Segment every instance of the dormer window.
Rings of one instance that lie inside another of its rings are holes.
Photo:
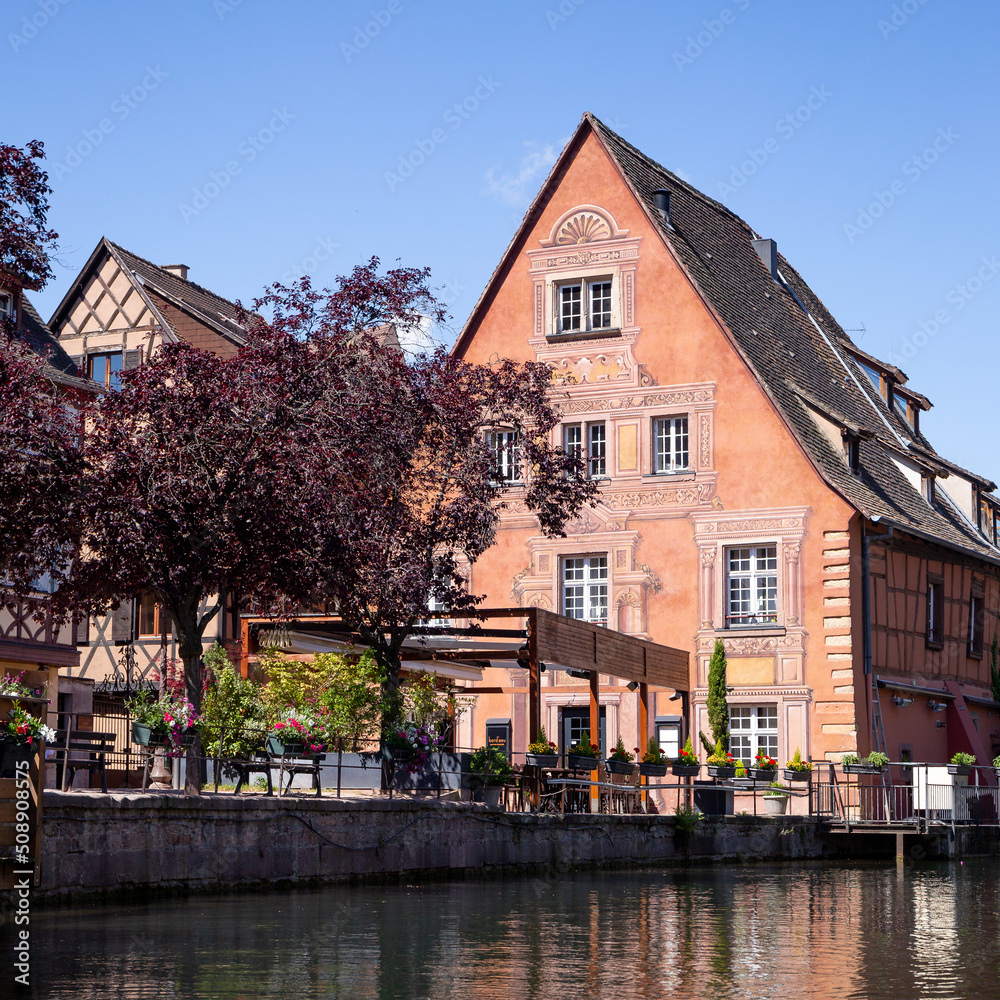
[[[921,475],[921,493],[929,504],[933,505],[935,501],[935,477],[933,473],[926,472]]]
[[[860,368],[873,384],[874,388],[881,393],[881,377],[880,373],[868,365],[862,362],[858,362]]]
[[[861,466],[860,438],[858,434],[849,431],[844,433],[844,440],[845,456],[850,470],[852,474],[856,475],[860,474]]]
[[[0,321],[7,320],[14,321],[16,318],[13,297],[9,292],[0,292]]]

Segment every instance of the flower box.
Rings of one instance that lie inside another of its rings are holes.
[[[5,741],[0,743],[0,771],[16,770],[19,763],[30,762],[36,757],[37,750],[32,743],[16,743]]]
[[[949,775],[956,775],[967,776],[971,774],[972,769],[972,765],[947,764]]]
[[[662,777],[666,775],[668,766],[667,764],[640,763],[639,767],[641,776],[654,777]]]
[[[777,768],[760,768],[752,767],[747,769],[747,776],[754,781],[765,781],[770,782],[776,780],[777,776]]]
[[[285,742],[272,734],[268,738],[267,748],[270,753],[281,756],[301,756],[305,754],[305,746],[304,742]]]
[[[596,758],[571,754],[567,754],[567,767],[570,769],[595,771],[598,766],[598,762]]]
[[[554,754],[526,753],[526,765],[542,768],[554,768],[558,766],[559,754]]]
[[[784,780],[792,782],[807,782],[811,780],[812,771],[798,771],[785,768],[783,772]]]
[[[842,769],[845,774],[855,774],[878,775],[884,774],[885,766],[873,765],[862,763],[855,763],[853,764],[842,764]]]
[[[674,776],[683,777],[697,777],[701,769],[701,764],[694,764],[690,765],[675,763],[671,765],[671,771]],[[735,769],[732,770],[735,774]]]
[[[634,763],[611,759],[606,760],[606,766],[609,773],[621,775],[633,775],[635,768]]]
[[[133,722],[131,731],[132,735],[132,742],[140,745],[150,747],[164,747],[169,745],[169,736],[165,733],[157,732],[153,732],[150,726],[146,724],[137,722]]]
[[[736,773],[736,766],[716,765],[710,764],[706,766],[710,777],[721,779],[732,779]]]

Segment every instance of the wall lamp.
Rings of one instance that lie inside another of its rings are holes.
[[[892,703],[897,707],[904,707],[913,703],[914,698],[909,698],[898,696],[893,696]]]
[[[929,710],[933,712],[937,712],[945,710],[947,707],[946,703],[933,700],[928,700],[927,705]]]
[[[678,690],[673,693],[667,700],[672,701],[681,700],[683,697],[683,692]]]
[[[640,682],[633,680],[628,682],[626,686],[629,691],[633,692],[637,690]]]
[[[936,728],[941,729],[946,728],[946,722],[943,720],[936,720]]]
[[[568,675],[576,678],[589,679],[592,671],[574,668],[570,668],[565,671]]]

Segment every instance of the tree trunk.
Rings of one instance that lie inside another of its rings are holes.
[[[178,650],[184,665],[185,687],[186,698],[192,705],[196,713],[201,714],[202,672],[201,666],[202,650],[201,634],[195,619],[189,618],[188,620],[178,621]],[[202,748],[200,730],[196,730],[195,740],[186,753],[186,771],[184,793],[188,795],[200,795],[202,780]]]

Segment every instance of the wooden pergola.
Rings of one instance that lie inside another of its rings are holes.
[[[599,732],[599,674],[608,675],[638,684],[640,707],[640,733],[648,730],[648,691],[650,684],[686,694],[689,690],[689,652],[534,607],[505,608],[477,609],[474,618],[440,619],[415,627],[400,656],[404,662],[418,663],[430,670],[451,664],[492,665],[497,661],[514,661],[529,671],[529,738],[538,732],[541,721],[541,669],[545,668],[569,670],[590,674],[590,733]],[[318,629],[345,642],[360,643],[359,638],[336,616],[309,614],[288,624],[292,627]],[[274,626],[273,619],[246,617],[242,619],[243,661],[245,674],[252,627]],[[497,627],[490,622],[504,619],[522,619],[526,627],[517,629]],[[470,693],[501,693],[504,689],[472,687]]]

